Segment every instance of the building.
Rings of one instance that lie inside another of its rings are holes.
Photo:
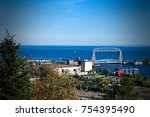
[[[134,75],[139,74],[139,69],[137,68],[127,68],[124,70],[126,74],[129,74]]]
[[[136,65],[142,65],[144,63],[141,61],[137,61],[137,60],[133,63]]]
[[[58,72],[60,75],[65,74],[75,75],[79,75],[81,71],[81,66],[77,66],[73,65],[75,66],[69,65],[60,65],[56,68],[58,68]]]
[[[73,60],[67,60],[67,64],[70,65],[78,65],[78,62]]]
[[[84,61],[80,61],[81,69],[82,72],[90,72],[88,71],[92,70],[92,61],[86,60],[82,60]]]
[[[115,75],[118,76],[122,76],[123,74],[127,74],[134,75],[139,74],[139,69],[137,68],[133,68],[129,67],[131,68],[117,68],[115,71]]]
[[[122,69],[118,69],[120,70],[116,70],[115,75],[117,76],[121,76],[125,74],[124,70]]]

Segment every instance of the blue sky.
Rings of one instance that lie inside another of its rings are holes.
[[[6,28],[17,35],[15,38],[18,43],[25,45],[100,45],[135,45],[150,45],[150,4],[149,0],[0,0],[0,34],[2,39]]]

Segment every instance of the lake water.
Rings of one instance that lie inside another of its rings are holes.
[[[33,58],[34,59],[50,59],[57,60],[60,58],[70,59],[74,60],[78,57],[80,57],[82,59],[91,59],[92,57],[92,52],[94,48],[106,48],[104,47],[113,48],[119,48],[122,50],[123,60],[131,60],[129,61],[138,60],[144,60],[142,59],[150,58],[150,47],[133,47],[111,46],[107,47],[109,46],[24,46],[26,45],[20,47],[19,53],[21,56],[25,56],[29,59]],[[135,67],[139,69],[141,75],[150,77],[150,65],[129,65],[111,64],[106,64],[101,66],[99,66],[103,69],[108,69],[113,70],[117,67]],[[118,58],[118,54],[115,52],[107,52],[103,53],[97,52],[96,55],[96,59],[107,59],[105,58],[112,59],[116,59]]]

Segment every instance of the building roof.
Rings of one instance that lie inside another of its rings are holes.
[[[69,65],[60,64],[56,65],[56,67],[61,68],[74,67],[80,67],[77,65]]]

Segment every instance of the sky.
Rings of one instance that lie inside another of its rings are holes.
[[[23,45],[95,45],[102,46],[106,45],[112,46],[116,45],[135,46],[139,46],[143,45],[150,46],[150,0],[0,0],[0,39],[2,39],[5,34],[6,27],[12,34],[16,34],[15,39],[17,43],[21,43]]]

